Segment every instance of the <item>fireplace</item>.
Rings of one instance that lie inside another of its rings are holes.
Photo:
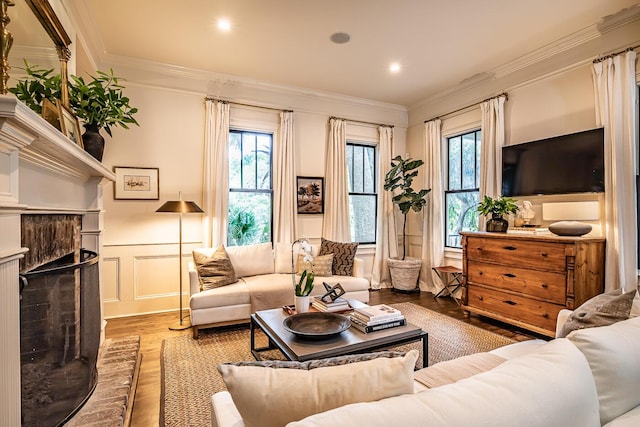
[[[91,394],[97,382],[96,364],[100,340],[101,325],[98,253],[79,248],[81,215],[22,215],[23,246],[30,249],[29,254],[23,261],[26,270],[20,274],[20,341],[22,426],[56,426],[65,423],[82,405]],[[58,256],[61,251],[67,254],[49,261],[53,257]]]

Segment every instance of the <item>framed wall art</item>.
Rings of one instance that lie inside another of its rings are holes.
[[[48,99],[44,98],[42,105],[42,116],[46,121],[52,125],[57,129],[61,131],[60,116],[60,112],[59,108],[55,105]]]
[[[60,100],[57,100],[57,106],[59,111],[60,123],[60,129],[65,136],[66,136],[82,148],[83,148],[82,138],[79,124],[78,120],[72,111],[68,108],[63,105]]]
[[[159,200],[159,168],[123,167],[114,167],[114,171],[116,175],[116,180],[114,184],[114,200]]]
[[[298,176],[296,181],[297,195],[297,214],[323,214],[324,210],[324,177],[308,177]]]

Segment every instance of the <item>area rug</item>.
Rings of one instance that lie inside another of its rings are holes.
[[[176,426],[211,426],[210,398],[213,393],[226,389],[223,381],[216,369],[219,363],[249,360],[254,360],[250,351],[248,326],[234,329],[201,331],[199,339],[195,340],[189,335],[183,335],[163,340],[161,355],[162,379],[162,389],[160,421],[165,427]],[[392,304],[402,312],[409,322],[421,327],[429,333],[428,343],[429,365],[466,355],[490,350],[513,342],[513,340],[468,324],[411,303]],[[276,349],[262,354],[263,358],[282,359],[282,355]],[[256,333],[257,346],[267,345],[266,336]],[[419,343],[414,343],[395,348],[401,350],[420,347]]]

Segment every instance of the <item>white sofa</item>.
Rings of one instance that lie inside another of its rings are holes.
[[[294,294],[291,271],[291,244],[276,244],[273,249],[271,243],[253,245],[225,247],[239,281],[235,283],[217,288],[201,291],[197,270],[193,262],[189,262],[190,302],[190,316],[194,338],[198,337],[200,329],[230,324],[247,322],[254,311],[264,307],[259,305],[260,301],[271,301],[273,306],[267,308],[274,308],[294,303]],[[346,292],[344,297],[369,302],[369,282],[364,276],[363,260],[355,258],[352,276],[340,276],[316,277],[311,296],[322,295],[325,291],[322,281],[332,285],[340,283]],[[216,248],[201,248],[195,250],[210,257]],[[317,254],[319,247],[312,244],[312,253]]]
[[[495,367],[449,384],[428,389],[416,382],[413,394],[406,394],[371,402],[350,404],[289,423],[288,427],[350,426],[387,427],[438,426],[445,427],[468,426],[587,427],[591,426],[628,427],[640,425],[640,364],[637,359],[640,352],[640,316],[608,326],[575,331],[566,338],[557,338],[549,342],[538,340],[515,343],[478,356],[489,354],[507,359]],[[212,426],[217,427],[243,427],[244,423],[227,391],[212,395]],[[425,368],[414,375],[446,366],[447,370],[464,369],[468,356]],[[570,312],[563,309],[558,318],[558,326],[562,325]]]

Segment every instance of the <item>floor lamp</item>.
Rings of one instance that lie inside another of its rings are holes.
[[[182,330],[190,328],[191,326],[190,322],[183,322],[183,289],[182,266],[182,215],[185,213],[202,213],[204,212],[195,202],[182,200],[182,193],[179,192],[179,201],[167,201],[155,212],[175,213],[179,213],[179,276],[180,292],[179,296],[180,300],[180,315],[179,323],[168,326],[170,330]]]

